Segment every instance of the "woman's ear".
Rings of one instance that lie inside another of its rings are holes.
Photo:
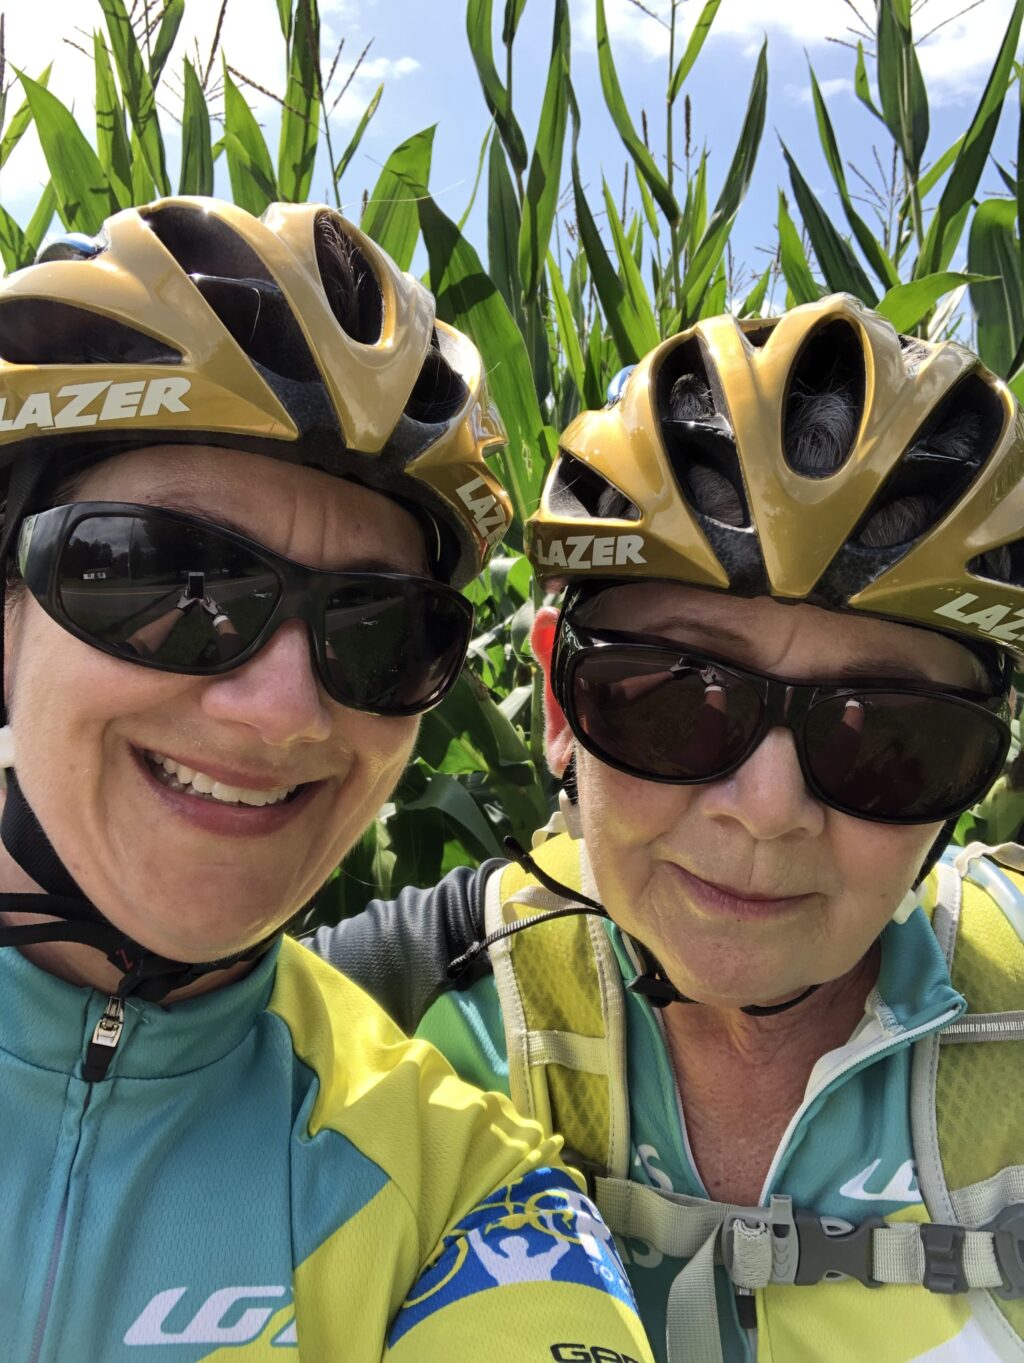
[[[554,607],[544,606],[537,611],[531,633],[531,646],[545,676],[545,739],[548,764],[554,775],[561,777],[573,752],[574,740],[564,714],[551,689],[551,665],[558,624],[559,613]]]

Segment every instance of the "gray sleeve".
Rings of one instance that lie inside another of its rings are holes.
[[[477,869],[458,867],[431,889],[406,888],[393,901],[373,900],[363,912],[332,927],[320,927],[304,944],[367,991],[408,1034],[414,1032],[430,1005],[446,990],[466,987],[491,969],[485,953],[456,982],[448,978],[447,966],[484,935],[484,887],[489,876],[507,863],[492,858]]]

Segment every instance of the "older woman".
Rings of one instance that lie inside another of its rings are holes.
[[[282,937],[282,928],[316,891],[390,792],[415,742],[418,715],[445,695],[463,660],[472,614],[457,590],[481,567],[507,506],[481,455],[500,438],[472,344],[434,319],[432,297],[338,215],[311,206],[273,206],[261,221],[213,200],[167,200],[111,218],[99,239],[65,238],[0,286],[0,455],[7,492],[1,552],[9,571],[5,641],[8,775],[0,865],[0,1133],[0,1358],[9,1363],[117,1363],[150,1348],[173,1359],[475,1359],[549,1357],[552,1340],[588,1339],[624,1357],[649,1358],[621,1269],[588,1202],[553,1160],[557,1148],[498,1098],[463,1086],[431,1047],[406,1041],[361,992]],[[487,496],[492,515],[485,531],[473,513]]]
[[[1024,440],[1016,400],[967,350],[898,337],[886,320],[839,296],[761,323],[716,317],[664,343],[614,386],[607,409],[582,414],[566,432],[530,537],[537,572],[569,582],[563,609],[538,614],[533,645],[549,681],[547,752],[569,795],[533,858],[457,875],[318,938],[317,947],[373,983],[389,970],[406,984],[400,1012],[407,1026],[437,996],[447,957],[478,967],[429,1010],[421,1028],[476,1082],[505,1083],[519,1106],[566,1136],[616,1233],[658,1357],[689,1362],[867,1360],[876,1363],[1024,1358],[1024,1193],[1019,1044],[1024,1028],[1024,853],[1010,846],[937,864],[955,821],[996,776],[1007,751],[1011,657],[1024,647]],[[411,985],[394,941],[400,930],[417,962]],[[493,973],[480,970],[484,933]]]

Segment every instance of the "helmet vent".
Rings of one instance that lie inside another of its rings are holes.
[[[436,424],[450,420],[466,403],[468,395],[467,385],[449,364],[441,351],[438,335],[435,329],[422,367],[404,410],[407,416],[421,424]]]
[[[195,275],[274,282],[266,266],[249,244],[225,222],[216,216],[192,205],[172,204],[166,207],[157,207],[143,215],[149,227],[187,275]]]
[[[314,235],[317,264],[330,307],[342,330],[355,341],[370,346],[380,341],[383,329],[384,303],[380,285],[372,267],[357,243],[344,231],[340,222],[334,214],[324,211],[315,218]]]
[[[764,347],[778,323],[774,320],[764,321],[753,325],[740,323],[740,328],[748,344],[757,349]]]
[[[19,297],[0,304],[0,358],[11,365],[176,364],[182,359],[179,352],[146,334],[98,313],[53,300]]]
[[[1024,588],[1024,539],[1019,539],[1011,543],[998,547],[972,560],[967,566],[969,572],[977,576],[1018,587]]]
[[[898,338],[903,352],[904,367],[908,376],[912,375],[917,372],[934,351],[936,347],[918,338],[900,334]]]
[[[952,505],[962,497],[994,449],[1002,431],[1004,416],[1002,404],[994,390],[977,375],[969,375],[947,394],[891,474],[851,538],[869,549],[909,545],[938,523]]]
[[[847,321],[833,320],[816,329],[806,340],[791,376],[783,414],[783,452],[787,462],[795,472],[811,478],[827,477],[834,473],[846,462],[853,448],[864,407],[865,375],[863,352],[857,333]]]
[[[615,486],[584,462],[565,451],[561,451],[551,478],[548,495],[550,509],[558,516],[577,519],[640,520],[640,509]]]

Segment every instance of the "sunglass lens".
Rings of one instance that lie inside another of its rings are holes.
[[[833,697],[814,702],[808,714],[803,740],[810,775],[829,802],[860,817],[905,822],[931,822],[949,818],[971,805],[983,793],[1000,760],[1004,742],[999,726],[972,708],[949,699],[896,692],[873,692]]]
[[[99,643],[127,657],[148,661],[171,670],[202,671],[230,661],[254,640],[270,616],[281,592],[277,576],[255,555],[213,530],[157,514],[92,516],[77,522],[62,551],[59,577],[60,603],[69,621]]]
[[[580,738],[596,755],[640,776],[664,781],[691,782],[706,780],[732,768],[752,744],[763,710],[759,695],[748,682],[725,669],[695,659],[691,664],[674,652],[613,646],[577,655],[571,678],[572,707]]]
[[[328,601],[325,618],[325,663],[335,697],[346,705],[383,714],[417,713],[440,700],[454,681],[463,664],[470,637],[473,613],[464,599],[439,586],[424,582],[398,583],[392,579],[367,577],[334,593]]]

